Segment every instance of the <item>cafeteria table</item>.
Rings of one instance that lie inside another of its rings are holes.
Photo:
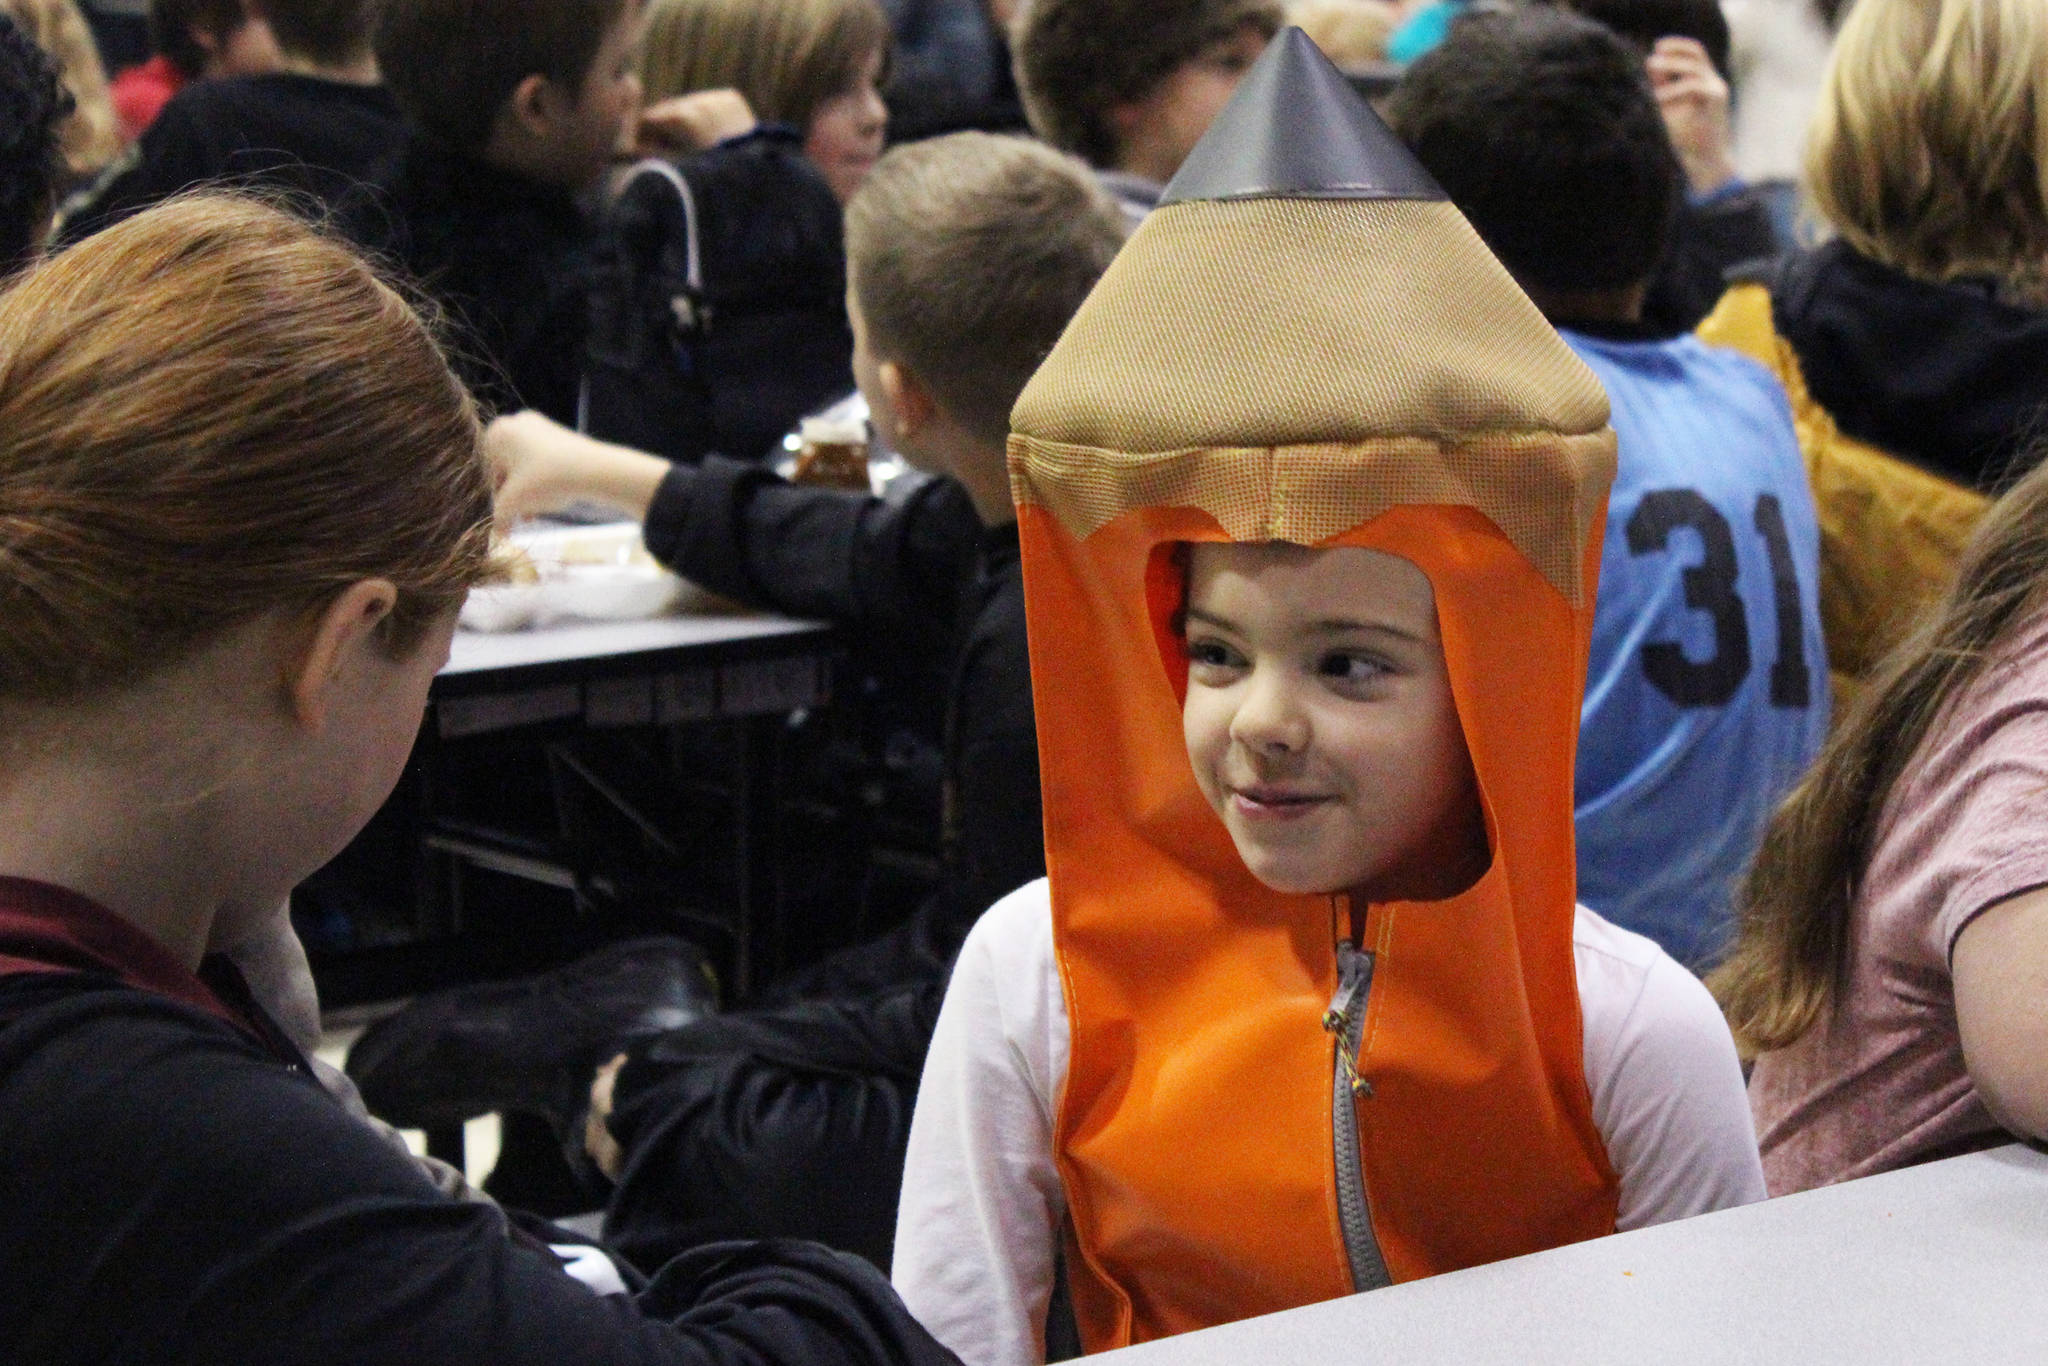
[[[407,995],[448,972],[450,959],[433,948],[495,932],[486,905],[472,905],[478,871],[514,879],[545,897],[566,892],[577,904],[604,884],[571,841],[538,838],[461,799],[482,783],[514,805],[544,815],[560,803],[554,780],[564,772],[621,826],[656,833],[693,799],[678,791],[662,791],[656,803],[582,764],[585,742],[615,735],[666,735],[710,729],[721,735],[721,768],[707,777],[722,813],[716,844],[698,851],[716,860],[731,896],[694,907],[726,947],[719,956],[729,990],[740,995],[773,967],[781,945],[776,843],[778,734],[793,714],[828,702],[839,637],[824,624],[730,610],[621,622],[567,623],[498,634],[457,631],[448,663],[435,679],[422,732],[400,786],[360,843],[333,866],[353,886],[372,878],[374,903],[397,906],[375,940],[323,950],[318,936],[308,937],[324,999],[338,1005]],[[532,764],[500,779],[497,755],[546,753],[549,776],[537,778]],[[650,771],[642,787],[659,787],[663,775]]]
[[[1106,1366],[1324,1366],[1487,1364],[1791,1363],[1795,1366],[2048,1362],[2048,1155],[2012,1145],[1610,1237],[1142,1345],[1092,1359]]]
[[[772,930],[777,914],[766,831],[773,815],[772,729],[791,713],[827,701],[835,634],[820,623],[756,614],[693,614],[624,622],[567,623],[526,631],[491,634],[457,631],[448,662],[433,683],[429,724],[443,740],[546,722],[577,720],[587,729],[725,721],[740,725],[741,761],[735,766],[735,858],[739,893],[730,930],[734,945],[731,987],[742,994],[753,984],[764,926]],[[497,848],[474,834],[435,829],[429,821],[428,848],[503,872],[565,886],[571,871]]]

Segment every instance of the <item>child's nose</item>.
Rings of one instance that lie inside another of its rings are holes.
[[[1298,693],[1282,670],[1255,668],[1245,682],[1239,705],[1231,720],[1231,739],[1259,753],[1274,755],[1297,752],[1306,746],[1308,739],[1307,719],[1299,704]]]
[[[888,108],[880,93],[872,84],[861,86],[861,126],[864,133],[880,134],[885,131],[888,117]]]

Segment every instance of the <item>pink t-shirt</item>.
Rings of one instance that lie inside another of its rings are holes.
[[[1879,821],[1872,859],[1852,912],[1850,972],[1842,1006],[1789,1048],[1759,1057],[1749,1086],[1767,1182],[1774,1196],[1893,1169],[2002,1138],[1969,1079],[1957,1029],[1950,964],[1956,939],[1975,916],[1999,902],[2048,883],[2048,611],[2023,620],[1937,720],[1892,792]]]

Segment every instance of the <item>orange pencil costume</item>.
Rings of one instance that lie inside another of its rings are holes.
[[[1301,33],[1277,38],[1091,297],[1017,405],[1009,457],[1024,557],[1056,948],[1071,1033],[1071,1059],[1053,1136],[1071,1222],[1067,1269],[1084,1346],[1098,1351],[1612,1232],[1618,1184],[1590,1112],[1574,961],[1573,759],[1613,445],[1603,393],[1442,194]],[[1253,878],[1194,782],[1180,726],[1187,665],[1173,620],[1184,593],[1177,542],[1266,540],[1372,547],[1410,560],[1432,581],[1453,692],[1484,805],[1493,861],[1476,885],[1445,902],[1360,905],[1272,892]]]

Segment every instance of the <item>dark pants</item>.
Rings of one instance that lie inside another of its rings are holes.
[[[945,988],[947,964],[925,949],[915,920],[892,935],[836,955],[777,985],[753,1006],[703,1020],[633,1048],[616,1084],[610,1128],[625,1156],[605,1215],[605,1241],[643,1268],[654,1268],[687,1248],[724,1239],[794,1237],[814,1240],[861,1255],[887,1272],[905,1151],[922,1065]]]

